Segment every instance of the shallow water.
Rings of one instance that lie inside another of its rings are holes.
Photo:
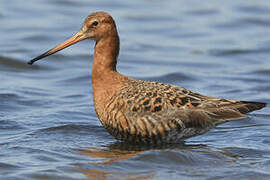
[[[58,53],[31,66],[25,64],[28,60],[68,38],[79,29],[84,19],[89,13],[101,10],[110,12],[116,20],[121,40],[121,50],[117,69],[122,73],[135,78],[157,81],[179,85],[206,95],[270,103],[270,4],[269,0],[253,1],[249,0],[205,1],[188,0],[148,1],[107,1],[87,0],[25,1],[13,0],[1,3],[0,10],[0,81],[0,179],[14,180],[50,179],[104,179],[270,179],[270,112],[269,107],[250,114],[248,118],[224,124],[203,135],[189,139],[183,144],[159,147],[140,147],[118,142],[105,131],[99,122],[94,111],[90,76],[91,61],[94,43],[86,41]]]

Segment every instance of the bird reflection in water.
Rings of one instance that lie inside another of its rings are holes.
[[[177,151],[177,160],[179,163],[179,167],[187,164],[191,166],[199,161],[197,156],[207,156],[224,159],[229,159],[229,163],[237,161],[236,160],[239,156],[224,149],[218,149],[207,146],[202,144],[188,145],[184,144],[184,142],[181,144],[176,144],[156,145],[151,147],[142,145],[137,145],[121,142],[117,142],[101,148],[90,147],[82,150],[78,153],[90,157],[93,161],[83,167],[80,167],[79,170],[81,172],[90,179],[110,180],[111,179],[132,179],[136,180],[153,178],[157,175],[155,170],[146,169],[142,168],[143,170],[134,172],[134,168],[131,173],[130,171],[123,169],[126,167],[128,170],[128,165],[118,164],[123,163],[133,158],[140,158],[142,154],[149,152],[153,150],[160,150]],[[132,163],[135,167],[136,164],[142,160],[139,160]],[[147,163],[147,158],[144,163]]]
[[[128,172],[126,173],[122,171],[109,171],[105,170],[104,166],[130,159],[131,158],[135,157],[144,152],[151,149],[154,149],[154,147],[136,145],[122,142],[117,142],[112,144],[108,146],[100,149],[92,147],[87,148],[80,151],[80,154],[82,154],[92,158],[99,159],[99,161],[94,163],[98,169],[86,169],[80,168],[79,170],[86,176],[90,179],[109,180],[110,180],[121,177],[123,177],[119,179],[132,179],[137,180],[153,178],[156,175],[152,173],[148,174],[139,175],[136,173],[132,173]]]

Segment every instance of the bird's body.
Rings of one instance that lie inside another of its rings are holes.
[[[198,94],[177,86],[155,82],[136,80],[123,75],[116,71],[117,58],[119,51],[119,40],[115,22],[109,14],[102,12],[98,12],[92,14],[87,17],[80,32],[65,42],[59,45],[34,59],[29,62],[31,64],[36,61],[75,43],[88,38],[96,41],[93,65],[92,68],[92,84],[95,109],[98,117],[105,129],[112,135],[118,139],[128,141],[135,143],[145,143],[149,144],[156,143],[174,143],[190,137],[202,134],[219,124],[229,121],[246,117],[246,113],[263,108],[267,104],[256,102],[249,102],[211,97]]]
[[[102,95],[94,96],[96,111],[99,118],[102,124],[107,130],[112,135],[118,139],[139,143],[163,143],[161,142],[172,143],[177,142],[190,137],[202,134],[219,124],[223,123],[230,120],[239,119],[245,117],[244,114],[263,107],[264,103],[247,102],[232,100],[216,98],[201,95],[180,87],[162,83],[123,78],[125,79],[119,83],[119,88],[114,92],[109,89]],[[106,97],[103,104],[100,97]]]

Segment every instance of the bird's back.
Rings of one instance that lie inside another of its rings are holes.
[[[169,143],[176,142],[183,139],[202,134],[206,132],[217,125],[225,122],[231,120],[243,118],[247,115],[244,114],[266,107],[266,103],[250,102],[233,100],[216,98],[205,96],[195,93],[183,88],[167,84],[138,80],[133,80],[131,79],[124,83],[121,90],[114,94],[106,104],[104,110],[103,115],[100,119],[104,127],[114,136],[118,139],[141,143],[160,143],[164,142]]]

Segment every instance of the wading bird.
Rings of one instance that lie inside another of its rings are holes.
[[[237,100],[216,98],[202,95],[191,91],[184,88],[168,84],[133,79],[118,73],[116,69],[117,59],[119,52],[119,38],[115,22],[109,14],[104,12],[96,12],[89,15],[85,20],[79,32],[69,39],[30,61],[27,63],[32,64],[36,61],[59,51],[78,42],[86,39],[90,39],[96,41],[92,69],[92,84],[95,110],[98,117],[104,128],[113,136],[118,139],[136,143],[156,144],[157,143],[175,143],[187,138],[205,133],[215,126],[228,121],[244,118],[245,114],[265,107],[266,103],[241,101]]]

